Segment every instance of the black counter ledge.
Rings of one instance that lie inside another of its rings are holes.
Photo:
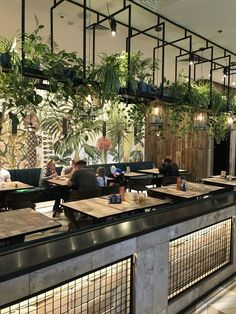
[[[129,218],[130,219],[116,221],[105,225],[100,225],[95,228],[82,231],[70,232],[48,238],[41,239],[19,245],[13,248],[5,249],[0,251],[0,281],[3,281],[65,260],[70,259],[76,256],[88,253],[100,248],[147,233],[163,228],[213,212],[225,208],[232,206],[236,204],[236,192],[229,192],[215,196],[176,205],[167,205],[158,210]]]

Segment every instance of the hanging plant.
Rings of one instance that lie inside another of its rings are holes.
[[[209,119],[209,123],[208,121],[209,130],[208,128],[209,135],[213,136],[215,140],[218,144],[226,138],[227,134],[229,131],[229,126],[227,120],[227,116],[226,114],[222,114],[220,115],[210,116]]]
[[[150,111],[152,106],[151,102],[146,102],[148,103],[140,103],[134,104],[129,106],[127,111],[128,115],[128,125],[129,127],[133,126],[134,130],[134,143],[136,144],[142,140],[143,137],[144,139],[145,133],[145,127],[147,116]]]

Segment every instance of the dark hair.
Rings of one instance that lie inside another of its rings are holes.
[[[171,163],[172,161],[170,157],[166,157],[164,160],[165,163]]]
[[[87,164],[85,160],[80,160],[75,164],[80,166],[82,167],[85,167]]]

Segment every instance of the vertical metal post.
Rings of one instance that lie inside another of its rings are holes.
[[[231,62],[231,55],[229,55],[229,61],[228,76],[228,83],[227,98],[227,111],[228,111],[230,110],[230,106],[229,102],[230,98],[230,88],[231,76],[230,74],[231,70],[230,66]]]
[[[194,66],[194,73],[193,78],[195,82],[196,80],[196,64],[192,65]]]
[[[130,61],[131,55],[130,57],[131,53],[131,38],[132,34],[131,19],[131,7],[129,4],[128,11],[128,37],[126,41],[126,51],[128,55],[128,79],[130,76]]]
[[[211,57],[210,72],[210,102],[209,106],[211,110],[212,108],[212,97],[213,81],[213,59],[214,55],[213,50],[213,46],[211,49]]]
[[[95,47],[96,43],[95,38],[96,40],[95,33],[95,23],[93,26],[93,49],[92,58],[93,68],[95,65]]]
[[[189,70],[188,81],[189,89],[191,86],[191,73],[192,67],[189,61]],[[190,58],[190,54],[192,53],[192,36],[190,36],[189,52],[189,56]]]
[[[165,68],[165,43],[164,45],[165,41],[165,23],[163,23],[163,32],[162,30],[163,35],[162,42],[163,42],[162,49],[162,68],[161,85],[161,98],[163,98],[164,87],[165,73],[164,74]]]
[[[156,51],[154,47],[153,49],[153,77],[152,80],[154,85],[155,81],[155,63],[156,59],[155,54]]]
[[[86,78],[86,43],[87,45],[86,38],[86,20],[87,6],[87,2],[88,1],[84,0],[83,5],[83,77]]]
[[[22,0],[21,7],[21,39],[22,47],[21,51],[22,59],[22,71],[24,71],[25,65],[25,48],[24,50],[25,46],[25,0]]]
[[[50,10],[50,38],[51,52],[53,52],[53,48],[54,36],[53,21],[53,7],[51,7]],[[55,2],[54,0],[54,4],[55,6]]]
[[[177,62],[178,58],[178,56],[176,56],[175,59],[175,82],[177,82],[177,76],[178,66]],[[181,55],[181,52],[180,53]]]

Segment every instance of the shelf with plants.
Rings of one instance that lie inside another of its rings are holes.
[[[163,99],[162,104],[164,105],[165,113],[164,121],[166,126],[173,133],[180,137],[192,132],[196,132],[205,128],[209,135],[213,136],[218,143],[225,138],[229,129],[228,119],[229,113],[229,107],[232,118],[236,114],[235,98],[233,94],[229,96],[225,93],[210,86],[210,82],[203,82],[201,81],[197,82],[191,81],[190,85],[180,73],[179,79],[173,83],[168,82],[164,88],[169,92],[164,94],[169,96]],[[201,120],[204,115],[206,119],[205,124]]]

